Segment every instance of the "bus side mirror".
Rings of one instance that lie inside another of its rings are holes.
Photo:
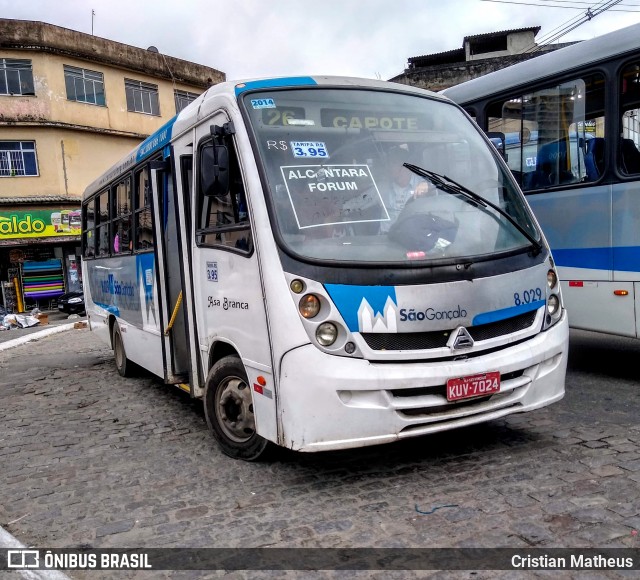
[[[508,159],[508,155],[506,152],[506,135],[502,132],[487,132],[486,134],[502,157],[507,161]]]
[[[200,190],[204,196],[211,196],[220,197],[226,195],[229,189],[229,155],[227,145],[217,145],[212,142],[205,145],[201,149],[199,158],[200,178]]]

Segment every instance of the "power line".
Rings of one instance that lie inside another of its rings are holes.
[[[485,2],[502,3],[529,6],[534,6],[544,8],[553,8],[577,10],[581,10],[585,8],[589,10],[592,4],[581,2],[582,6],[569,6],[545,4],[541,4],[533,2],[522,2],[510,0],[480,0]],[[640,10],[613,9],[610,11],[634,13],[640,12]],[[636,6],[640,7],[640,4],[622,4],[622,6]],[[570,0],[540,0],[543,1],[551,1],[555,2],[562,1],[572,1]]]
[[[561,33],[568,28],[574,25],[581,23],[584,17],[582,14],[578,14],[571,19],[561,24],[538,39],[538,45],[544,45],[551,41],[552,38]],[[587,14],[592,9],[596,9],[596,3],[590,3],[587,9]],[[532,51],[536,51],[536,45],[535,43],[522,52]]]
[[[540,2],[555,2],[565,4],[578,4],[591,6],[594,3],[589,3],[584,0],[537,0]],[[640,6],[640,4],[634,3],[621,2],[619,6]]]
[[[578,15],[557,27],[539,40],[537,44],[535,43],[520,51],[522,53],[532,53],[540,50],[546,45],[556,41],[563,36],[574,30],[581,25],[589,21],[603,12],[622,2],[622,0],[611,0],[607,2],[597,2],[589,4],[584,14]],[[527,5],[531,5],[539,7],[556,7],[549,4],[518,2],[511,0],[480,0],[501,3]],[[579,9],[572,7],[558,6],[557,7],[564,8]]]
[[[611,0],[608,2],[600,3],[596,3],[591,7],[587,9],[583,16],[571,20],[566,23],[565,27],[555,33],[553,31],[541,40],[539,44],[533,48],[530,52],[535,52],[541,49],[542,46],[549,44],[557,40],[561,37],[570,32],[591,19],[621,2],[623,0]]]

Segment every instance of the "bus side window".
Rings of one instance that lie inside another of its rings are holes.
[[[640,141],[640,84],[639,80],[640,70],[640,62],[633,62],[622,71],[621,88],[621,111],[622,139],[620,143],[620,150],[619,166],[623,173],[630,174],[640,173],[640,153],[639,149]]]
[[[84,258],[91,258],[95,256],[95,198],[92,198],[84,207],[84,217],[83,236],[82,241],[84,250],[83,251]]]
[[[191,211],[190,202],[192,193],[193,179],[193,155],[184,155],[180,157],[180,168],[182,179],[182,184],[184,204],[186,216],[186,222],[191,224]]]
[[[604,113],[603,109],[605,84],[603,74],[594,73],[558,84],[554,84],[536,91],[497,101],[490,104],[487,110],[488,132],[504,132],[507,163],[524,191],[594,181],[599,178],[604,158],[596,150],[599,145],[593,144],[594,149],[589,159],[585,159],[590,139],[604,139]]]
[[[96,230],[97,256],[109,256],[109,229],[110,225],[109,196],[109,189],[99,194],[97,198],[98,205],[97,208],[97,225]]]
[[[214,195],[205,195],[198,181],[198,198],[200,202],[199,228],[196,234],[196,240],[199,245],[221,246],[247,253],[252,251],[252,237],[245,189],[235,148],[231,139],[227,139],[229,174],[229,187],[227,191]],[[200,165],[213,163],[213,142],[209,142],[200,149],[198,160]]]
[[[113,201],[113,218],[111,246],[113,254],[131,253],[132,247],[130,243],[131,235],[131,187],[130,178],[128,177],[121,181],[112,189]]]
[[[140,251],[154,248],[152,221],[151,208],[151,194],[148,167],[145,167],[135,173],[134,182],[134,246],[135,250]]]

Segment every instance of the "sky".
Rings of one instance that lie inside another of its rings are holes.
[[[640,0],[622,0],[608,10],[596,13],[611,1],[549,0],[297,0],[85,0],[0,0],[0,18],[41,21],[142,48],[154,45],[161,53],[218,69],[230,80],[261,77],[311,75],[343,75],[387,80],[402,73],[406,67],[408,58],[462,48],[463,37],[511,29],[539,26],[538,42],[569,28],[584,16],[588,7],[597,15],[557,40],[561,42],[584,40],[640,22]]]

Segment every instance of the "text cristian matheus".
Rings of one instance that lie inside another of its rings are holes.
[[[571,554],[567,564],[567,557],[554,557],[545,555],[535,556],[528,555],[524,556],[516,555],[511,558],[511,563],[514,568],[522,568],[526,569],[531,568],[566,569],[579,568],[609,569],[620,568],[633,568],[633,558],[627,557],[606,557],[601,555],[587,556],[580,554]]]

